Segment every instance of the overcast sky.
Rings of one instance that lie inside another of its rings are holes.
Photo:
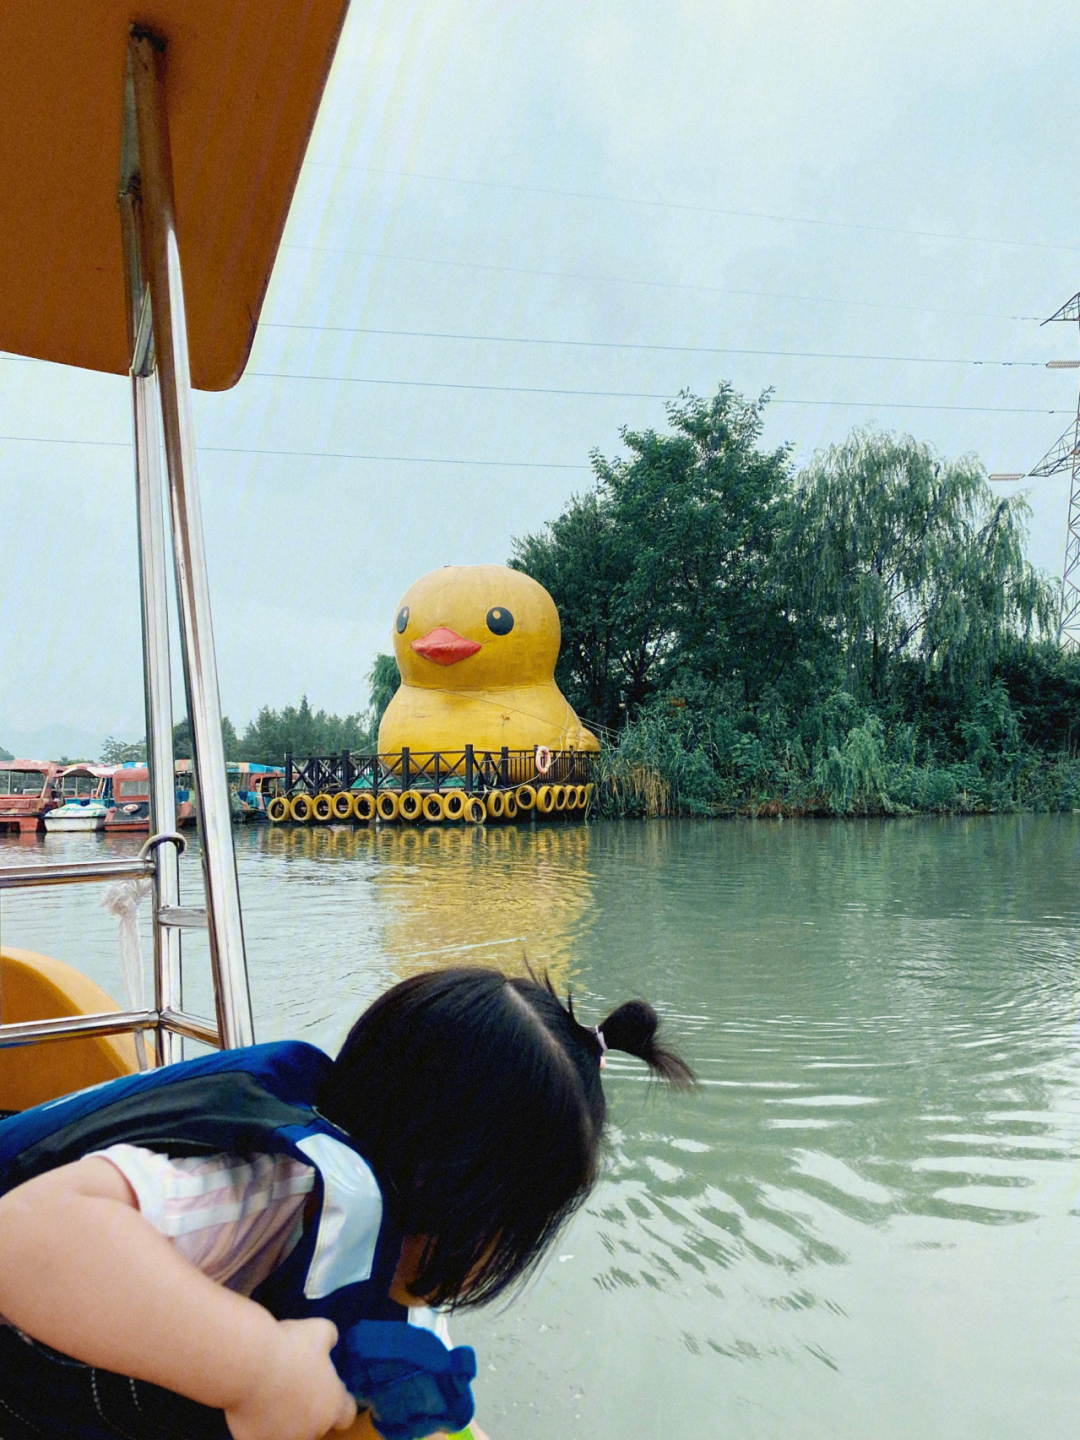
[[[749,394],[774,385],[765,441],[790,442],[801,460],[862,424],[912,432],[949,456],[973,450],[992,471],[1025,471],[1051,447],[1075,415],[1077,372],[1046,371],[1045,360],[1078,356],[1076,326],[1038,324],[1080,288],[1075,143],[1080,46],[1075,0],[701,0],[564,0],[517,4],[355,3],[340,46],[244,380],[228,394],[196,396],[200,468],[224,709],[240,728],[261,706],[310,701],[340,713],[364,708],[371,659],[387,648],[399,596],[421,573],[447,563],[505,562],[514,536],[538,528],[589,482],[588,452],[619,453],[619,427],[663,426],[664,400],[686,387],[705,395],[725,378]],[[126,380],[0,358],[0,743],[20,753],[98,753],[105,737],[143,734],[129,397]],[[1033,561],[1059,574],[1068,501],[1067,479],[1031,484]]]

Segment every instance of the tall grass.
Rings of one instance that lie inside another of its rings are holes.
[[[986,813],[1024,810],[1059,811],[1080,808],[1080,758],[1071,753],[1047,754],[1020,743],[1015,725],[991,695],[980,714],[960,729],[964,754],[943,754],[939,737],[924,735],[912,724],[889,725],[878,714],[860,712],[849,697],[835,697],[796,724],[779,710],[757,714],[646,711],[601,748],[599,802],[601,813],[612,816],[834,815],[841,816]]]

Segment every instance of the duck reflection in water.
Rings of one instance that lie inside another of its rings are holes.
[[[260,833],[259,840],[270,852],[311,862],[371,861],[369,877],[377,902],[375,909],[384,958],[397,979],[449,964],[495,964],[513,970],[527,959],[534,968],[547,970],[558,988],[568,988],[575,974],[574,956],[584,931],[592,925],[593,879],[589,862],[591,829],[581,824],[483,826],[274,828]]]

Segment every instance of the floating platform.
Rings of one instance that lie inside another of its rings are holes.
[[[551,752],[542,746],[530,751],[481,751],[467,745],[461,752],[412,752],[408,749],[382,754],[311,757],[301,762],[287,755],[283,790],[267,806],[267,816],[273,824],[472,823],[569,818],[585,819],[596,800],[597,755],[582,751]]]

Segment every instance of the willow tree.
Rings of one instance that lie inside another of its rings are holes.
[[[1056,613],[1055,589],[1024,558],[1028,508],[1021,497],[996,498],[989,488],[982,465],[973,456],[944,461],[928,444],[906,437],[861,430],[817,457],[799,478],[785,560],[796,603],[835,638],[849,691],[873,702],[885,699],[898,661],[914,663],[921,681],[943,689],[954,702],[987,686],[1006,645],[1054,628]]]

